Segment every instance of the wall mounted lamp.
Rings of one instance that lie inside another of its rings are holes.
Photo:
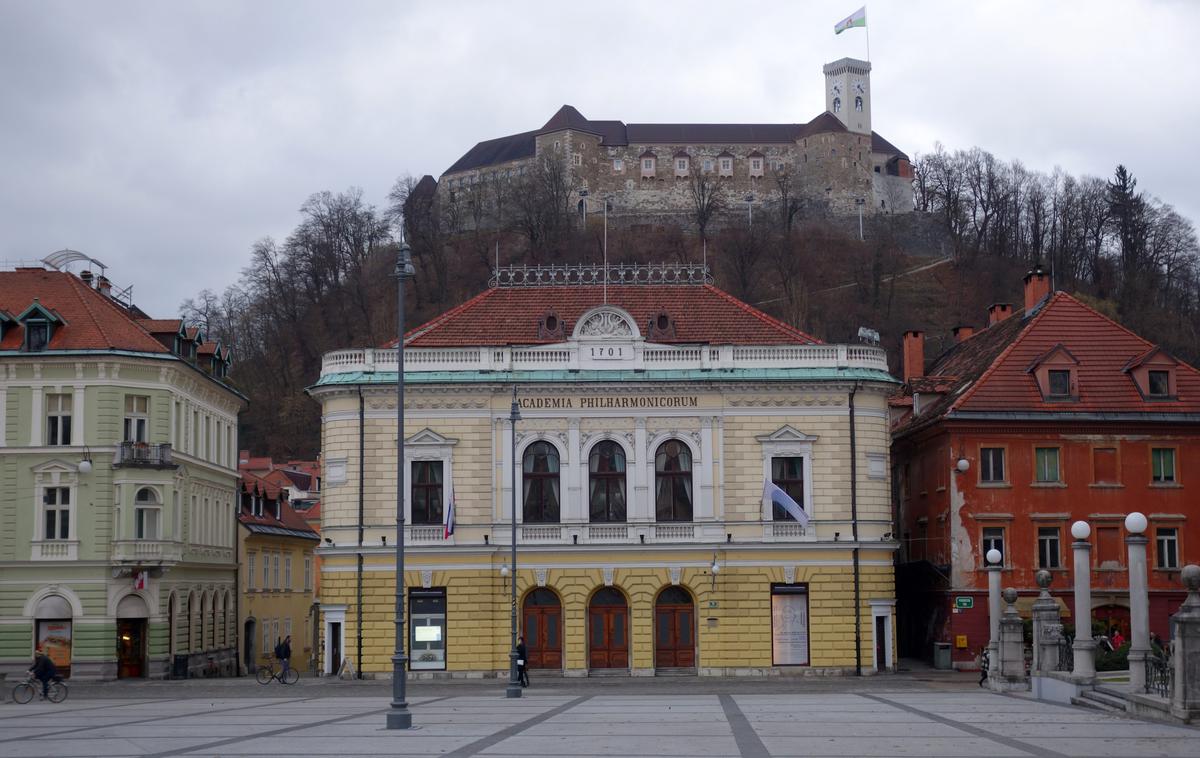
[[[710,569],[712,577],[712,587],[715,591],[715,583],[717,575],[720,571],[720,567],[716,553],[714,553]]]
[[[964,473],[968,471],[970,466],[970,463],[968,459],[963,456],[956,461],[955,466],[955,471],[958,473]]]
[[[90,449],[86,444],[83,447],[82,457],[77,466],[78,473],[86,474],[91,472],[93,468],[93,464],[91,457]]]
[[[499,571],[500,574],[503,579],[505,591],[508,587],[508,578],[511,572],[509,566],[505,562],[501,567]]]

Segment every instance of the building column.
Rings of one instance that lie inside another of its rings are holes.
[[[1147,539],[1143,534],[1147,525],[1146,517],[1137,511],[1128,515],[1124,523],[1129,533],[1125,540],[1128,553],[1129,594],[1131,623],[1131,646],[1128,656],[1130,679],[1130,691],[1137,693],[1146,692],[1146,661],[1149,651],[1147,561]]]
[[[985,557],[989,564],[987,568],[988,578],[988,605],[989,627],[988,662],[988,682],[998,680],[1001,670],[1000,649],[1000,623],[1001,607],[1000,602],[1001,588],[1002,556],[999,550],[991,549]]]
[[[1076,541],[1072,543],[1073,557],[1075,612],[1074,616],[1076,636],[1073,645],[1074,662],[1072,671],[1076,679],[1090,681],[1095,678],[1095,642],[1091,635],[1092,606],[1090,580],[1090,544],[1087,540],[1090,535],[1090,527],[1085,521],[1076,521],[1071,528],[1071,532]]]

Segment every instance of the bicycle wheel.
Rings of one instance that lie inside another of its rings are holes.
[[[281,678],[281,683],[288,685],[295,684],[299,678],[299,674],[297,670],[293,668],[289,668],[286,673]]]
[[[29,703],[33,698],[35,694],[35,688],[31,683],[23,682],[16,685],[13,690],[12,695],[15,702],[22,704]]]
[[[68,690],[65,684],[61,682],[53,682],[49,685],[48,694],[48,699],[54,703],[59,703],[65,700],[68,694]]]
[[[259,683],[265,685],[269,683],[273,677],[273,673],[271,669],[266,667],[261,666],[257,668],[256,678]]]

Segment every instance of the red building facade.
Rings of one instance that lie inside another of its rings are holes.
[[[1168,619],[1185,597],[1178,570],[1200,553],[1200,373],[1064,292],[1050,293],[1047,273],[1035,268],[1025,278],[1025,309],[1015,312],[1005,304],[991,306],[988,326],[975,334],[968,328],[955,329],[956,343],[925,369],[922,333],[909,331],[904,338],[905,386],[892,401],[896,512],[902,546],[897,578],[901,654],[928,657],[934,642],[951,642],[955,667],[972,667],[988,636],[987,579],[982,556],[994,546],[1004,554],[1003,586],[1018,588],[1024,613],[1038,592],[1033,576],[1043,567],[1052,573],[1051,593],[1062,601],[1065,622],[1074,625],[1071,524],[1078,519],[1090,523],[1094,620],[1117,624],[1128,638],[1128,584],[1124,516],[1138,510],[1149,518],[1150,630],[1168,639]]]

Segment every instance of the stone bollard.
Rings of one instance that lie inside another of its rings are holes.
[[[1171,703],[1172,714],[1188,723],[1200,719],[1200,566],[1189,564],[1182,569],[1181,578],[1188,591],[1188,596],[1177,613],[1171,617],[1173,633],[1172,649],[1172,660],[1174,681]]]
[[[1060,608],[1058,604],[1051,596],[1048,590],[1052,580],[1052,574],[1044,569],[1037,572],[1036,581],[1041,591],[1032,608],[1033,626],[1033,671],[1039,674],[1046,674],[1058,670],[1060,649],[1063,628]]]
[[[1018,595],[1017,591],[1012,587],[1004,589],[1003,596],[1007,606],[1000,621],[1000,671],[1003,681],[1003,690],[1026,689],[1028,682],[1024,662],[1024,645],[1023,622],[1015,606]]]

